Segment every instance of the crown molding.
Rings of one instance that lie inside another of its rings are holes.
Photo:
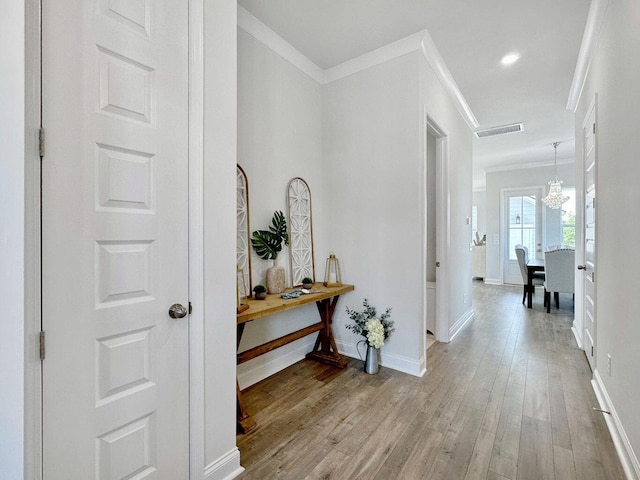
[[[533,162],[513,164],[489,167],[482,170],[486,173],[490,173],[525,169],[545,167],[554,167],[554,161],[543,161],[541,162]],[[563,159],[557,161],[557,165],[567,165],[575,163],[575,159]]]
[[[479,128],[479,123],[457,85],[455,81],[427,30],[421,31],[335,66],[324,70],[313,62],[243,7],[238,4],[238,27],[261,42],[320,84],[324,85],[415,51],[421,51],[468,126],[473,130]]]
[[[324,70],[314,63],[298,50],[240,5],[238,5],[238,27],[242,28],[245,32],[264,44],[279,55],[317,82],[321,84],[325,84],[324,75]]]
[[[434,72],[455,104],[457,109],[471,129],[474,130],[479,127],[479,123],[476,118],[459,88],[445,63],[428,31],[424,29],[421,45],[421,49],[426,59],[431,66]]]
[[[417,51],[421,48],[421,40],[425,32],[421,31],[416,33],[345,62],[325,70],[325,83],[329,83],[378,65],[412,52]]]
[[[587,20],[570,90],[566,108],[571,111],[575,112],[577,108],[587,77],[589,69],[602,29],[611,0],[592,0],[588,14]]]

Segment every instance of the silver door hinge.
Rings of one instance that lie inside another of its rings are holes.
[[[594,122],[593,127],[593,132],[595,135],[596,131],[596,125]]]
[[[192,313],[192,304],[189,300],[188,307],[188,312],[190,316]]]
[[[46,351],[45,350],[45,333],[46,332],[42,331],[39,334],[39,350],[40,360],[44,360]]]
[[[40,128],[39,131],[39,155],[40,157],[44,157],[45,153],[45,132],[44,128]]]

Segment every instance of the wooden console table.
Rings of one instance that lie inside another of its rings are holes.
[[[342,368],[346,367],[347,362],[338,352],[332,332],[332,317],[340,295],[354,290],[354,285],[344,285],[337,287],[324,287],[322,283],[314,283],[311,294],[306,294],[294,299],[283,299],[278,295],[268,295],[265,300],[248,299],[249,308],[245,311],[237,314],[237,347],[239,347],[246,323],[277,313],[297,308],[315,302],[320,315],[320,322],[314,324],[245,351],[237,353],[237,361],[238,365],[318,331],[318,336],[312,351],[307,354],[306,358],[316,360],[320,362]],[[255,421],[246,411],[243,405],[241,393],[238,382],[236,382],[237,400],[237,424],[239,432],[246,433],[254,429],[256,425]]]

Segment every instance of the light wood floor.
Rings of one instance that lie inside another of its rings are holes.
[[[590,372],[584,353],[577,348],[571,330],[571,298],[561,297],[561,311],[543,312],[541,291],[535,297],[533,310],[521,305],[522,288],[488,286],[474,280],[473,300],[475,319],[449,344],[436,344],[428,350],[428,373],[420,379],[382,367],[378,375],[364,374],[361,361],[352,360],[344,371],[304,360],[246,390],[248,409],[259,425],[253,433],[236,437],[245,471],[240,479],[428,479],[577,479],[621,479],[625,478],[602,415],[591,410],[597,403],[590,385]]]

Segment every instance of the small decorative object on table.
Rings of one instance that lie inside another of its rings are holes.
[[[286,221],[281,211],[275,211],[272,220],[272,224],[267,228],[270,230],[258,230],[253,232],[253,237],[251,243],[259,257],[265,260],[273,259],[273,266],[267,269],[267,288],[269,293],[276,294],[282,293],[286,286],[286,280],[284,267],[277,265],[277,258],[284,245],[289,245],[289,238]]]
[[[260,284],[253,287],[254,297],[256,300],[263,300],[265,299],[267,294],[266,291],[267,291],[266,287]]]
[[[311,289],[313,286],[313,279],[312,279],[309,277],[305,277],[302,281],[302,287],[306,289]]]
[[[334,287],[342,285],[341,280],[340,264],[338,259],[332,251],[326,261],[325,277],[323,284],[326,287]]]
[[[355,322],[351,325],[346,325],[346,328],[357,334],[364,336],[365,340],[359,341],[356,346],[358,349],[359,343],[367,342],[367,351],[365,363],[365,372],[369,374],[376,374],[378,371],[378,360],[377,351],[384,343],[394,330],[394,323],[390,318],[391,308],[387,308],[385,312],[378,317],[376,309],[369,304],[367,299],[363,300],[364,311],[360,312],[347,308],[346,309],[349,318]]]

